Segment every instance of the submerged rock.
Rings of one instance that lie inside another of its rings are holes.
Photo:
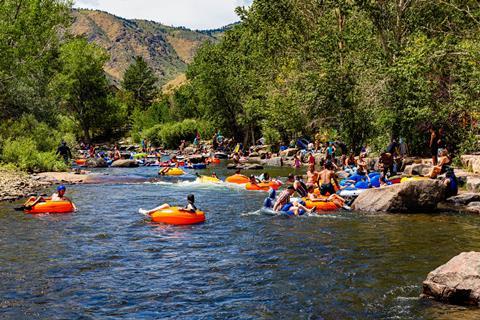
[[[382,212],[403,213],[428,212],[437,208],[438,203],[445,199],[445,188],[440,180],[420,180],[418,181],[409,181],[404,183],[392,185],[387,187],[369,189],[362,193],[355,201],[351,207],[355,210],[369,212]]]
[[[137,167],[139,166],[137,162],[134,160],[117,160],[113,162],[111,166],[113,167],[117,167],[128,168]]]
[[[480,252],[463,252],[428,274],[427,278],[423,283],[423,296],[431,298],[446,303],[462,305],[474,305],[478,306],[480,301]]]

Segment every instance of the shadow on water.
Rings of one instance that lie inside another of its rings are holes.
[[[250,319],[365,319],[479,319],[480,312],[475,309],[447,306],[418,299],[422,282],[429,272],[462,251],[480,250],[479,224],[475,216],[446,214],[426,215],[371,215],[343,212],[325,216],[290,219],[265,215],[258,209],[266,194],[245,191],[241,187],[196,183],[191,178],[151,180],[156,177],[156,168],[138,168],[128,172],[151,182],[98,185],[80,185],[69,188],[80,212],[64,216],[28,216],[12,210],[16,204],[1,204],[0,209],[0,257],[0,317],[7,319],[136,319],[140,318],[187,319],[235,318]],[[136,211],[141,207],[148,208],[164,203],[184,205],[187,193],[194,193],[199,207],[207,213],[207,223],[198,226],[176,227],[152,224]],[[226,176],[228,171],[220,167],[215,169],[219,175]],[[124,170],[108,172],[112,175],[126,175]]]

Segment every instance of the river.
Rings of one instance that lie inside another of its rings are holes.
[[[68,191],[79,209],[77,213],[61,216],[29,216],[12,209],[20,204],[0,204],[0,318],[7,319],[349,319],[480,319],[480,313],[477,309],[449,306],[419,299],[421,284],[429,272],[463,251],[480,250],[479,220],[477,216],[456,214],[410,215],[365,214],[344,212],[319,217],[285,218],[262,215],[258,210],[266,194],[231,187],[199,184],[189,181],[167,179],[155,182],[71,186]],[[207,223],[198,226],[176,227],[152,224],[137,212],[140,207],[149,208],[165,202],[184,205],[187,193],[195,193],[198,207],[206,211]],[[129,174],[144,178],[156,177],[157,168],[100,170],[114,176]],[[274,175],[289,173],[284,169],[270,172]],[[223,178],[228,171],[218,168],[217,173]]]

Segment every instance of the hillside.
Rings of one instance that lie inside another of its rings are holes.
[[[96,43],[107,50],[112,57],[105,67],[106,73],[110,76],[114,83],[119,84],[126,69],[130,64],[135,56],[142,56],[153,69],[159,79],[159,84],[162,85],[184,73],[188,63],[192,61],[194,55],[199,46],[206,41],[216,41],[215,36],[204,32],[194,31],[184,28],[176,28],[163,25],[152,21],[138,20],[127,20],[102,11],[80,9],[73,11],[74,22],[71,30],[73,34],[86,36],[88,40]]]

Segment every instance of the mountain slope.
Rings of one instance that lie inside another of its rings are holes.
[[[164,84],[185,72],[187,64],[191,62],[196,51],[201,44],[206,41],[217,41],[214,37],[206,33],[189,30],[185,28],[179,28],[169,27],[152,21],[138,20],[127,20],[101,11],[80,9],[73,11],[74,22],[71,30],[73,34],[86,36],[89,41],[94,42],[107,50],[112,58],[104,68],[115,84],[119,84],[125,71],[136,56],[142,56],[158,77],[160,86]]]

